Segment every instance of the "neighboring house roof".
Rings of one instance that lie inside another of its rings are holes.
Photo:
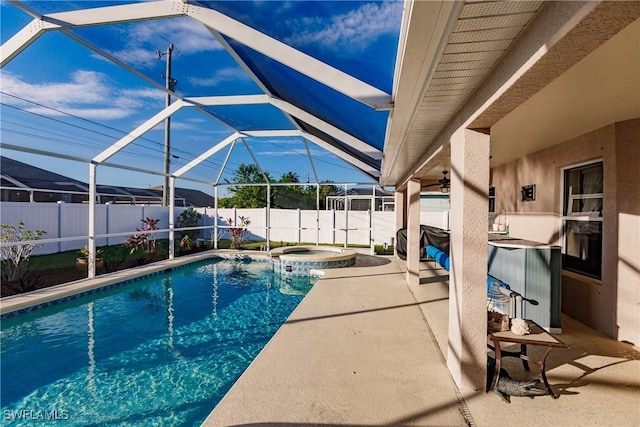
[[[187,201],[187,205],[191,205],[201,207],[212,207],[214,203],[213,195],[207,194],[199,190],[190,189],[182,188],[175,188],[175,195],[176,199],[183,198]],[[147,191],[153,191],[162,196],[162,186],[158,186],[154,187],[150,187]]]
[[[83,182],[36,167],[0,155],[0,176],[2,176],[2,186],[7,187],[41,189],[61,191],[88,192],[88,186]]]
[[[75,192],[88,193],[89,188],[86,183],[6,157],[0,155],[0,186],[27,189],[49,190],[57,192]],[[96,185],[97,193],[104,195],[134,196],[139,199],[150,198],[157,199],[162,197],[162,187],[155,187],[150,189],[104,185]],[[185,199],[185,205],[190,206],[204,207],[213,205],[213,197],[199,190],[176,188],[175,199]]]

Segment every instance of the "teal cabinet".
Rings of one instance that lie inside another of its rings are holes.
[[[518,306],[518,316],[532,320],[552,333],[561,333],[561,256],[560,247],[507,237],[492,237],[489,242],[488,249],[488,274],[509,285],[511,289],[519,293],[526,298],[537,301],[539,305],[534,305],[523,301],[522,306]]]

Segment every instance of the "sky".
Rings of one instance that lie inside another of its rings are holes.
[[[3,143],[91,159],[165,107],[165,93],[133,73],[117,65],[62,33],[47,32],[0,70],[0,136]],[[391,94],[403,2],[391,1],[223,1],[214,3],[217,10]],[[202,24],[187,17],[76,29],[71,31],[160,85],[164,85],[167,49],[172,44],[172,75],[177,81],[176,92],[182,96],[209,96],[262,94],[262,90]],[[231,134],[233,130],[219,122],[216,117],[240,129],[294,129],[286,117],[273,106],[206,108],[204,113],[194,108],[182,109],[171,118],[171,171],[176,170]],[[285,88],[295,100],[312,103],[351,132],[382,150],[387,112],[376,112],[301,75],[274,64],[271,80],[291,81],[299,85]],[[261,167],[276,179],[288,172],[296,172],[303,182],[316,182],[304,142],[299,138],[245,138]],[[111,158],[109,162],[150,170],[163,170],[164,124],[160,124]],[[223,150],[184,176],[200,181],[231,180],[235,170],[241,163],[253,163],[252,157],[241,141],[234,145],[225,169],[220,173],[229,149]],[[371,178],[322,148],[309,143],[318,179],[336,182],[372,182]],[[88,164],[5,149],[2,155],[87,182]],[[163,177],[102,166],[98,168],[98,183],[142,187],[161,185]],[[32,17],[4,1],[0,1],[0,38],[3,43],[31,21]],[[27,6],[43,14],[76,9],[112,5],[113,1],[26,1]],[[177,186],[211,191],[211,186],[179,179]],[[269,59],[246,48],[246,57],[257,63],[268,63]],[[311,93],[303,93],[299,87],[312,87]],[[334,106],[342,106],[352,117]]]

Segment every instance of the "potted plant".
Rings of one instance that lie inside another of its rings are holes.
[[[80,256],[76,258],[76,270],[84,272],[88,271],[89,248],[85,245],[79,252]],[[96,249],[95,256],[96,270],[101,270],[104,268],[103,253],[103,249]]]

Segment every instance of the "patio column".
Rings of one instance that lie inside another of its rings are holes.
[[[488,247],[488,219],[489,153],[489,136],[472,130],[460,129],[451,137],[451,178],[450,249],[451,265],[449,287],[449,316],[447,365],[456,384],[462,390],[478,390],[485,388],[487,351],[486,347],[486,288]]]
[[[420,260],[421,256],[420,251],[420,191],[421,185],[420,180],[410,180],[407,185],[407,195],[406,199],[407,205],[407,239],[406,280],[409,285],[418,285],[420,280],[419,274],[420,268]]]

